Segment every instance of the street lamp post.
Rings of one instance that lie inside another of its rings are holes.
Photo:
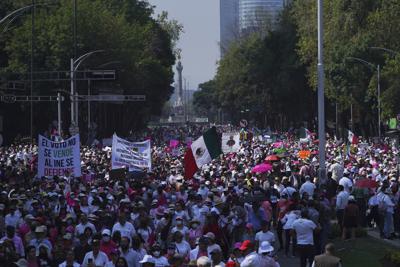
[[[325,153],[325,146],[326,142],[325,138],[325,114],[324,91],[324,72],[323,49],[323,36],[324,32],[323,25],[323,0],[318,0],[318,66],[317,64],[318,72],[318,128],[319,150],[319,178],[321,183],[325,183],[326,179]]]
[[[359,62],[360,63],[364,64],[372,68],[372,69],[377,71],[377,84],[378,82],[377,89],[377,100],[378,108],[377,106],[378,112],[378,134],[379,140],[381,137],[381,103],[380,96],[381,92],[380,83],[380,65],[375,65],[372,63],[362,59],[354,57],[348,57],[348,59],[351,59]]]
[[[78,120],[79,115],[78,114],[78,101],[75,101],[75,99],[78,95],[76,91],[75,78],[75,73],[76,71],[79,67],[82,62],[92,55],[96,53],[104,52],[104,50],[95,50],[90,52],[89,52],[81,56],[75,60],[71,57],[70,64],[70,86],[71,108],[71,123],[70,132],[77,132],[79,131]]]

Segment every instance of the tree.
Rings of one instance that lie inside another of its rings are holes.
[[[329,101],[338,103],[343,121],[349,119],[351,104],[355,115],[356,131],[360,131],[364,135],[377,133],[377,73],[375,69],[357,62],[349,57],[355,57],[363,59],[376,65],[380,64],[382,71],[381,83],[383,116],[387,118],[393,116],[393,106],[390,102],[399,100],[393,90],[386,92],[390,88],[396,84],[393,63],[390,70],[385,70],[390,64],[389,57],[385,56],[380,52],[373,51],[369,48],[379,46],[396,50],[400,48],[399,27],[400,2],[393,0],[388,1],[364,0],[355,1],[341,0],[325,1],[324,10],[324,45],[326,88],[326,95]],[[312,88],[316,88],[317,78],[316,74],[317,58],[317,20],[312,18],[316,18],[316,1],[307,0],[303,1],[294,1],[293,17],[295,18],[299,38],[298,49],[302,62],[308,66],[309,82]],[[342,122],[342,127],[349,127],[348,122]],[[375,125],[375,130],[371,131],[371,125]]]
[[[233,44],[219,63],[217,73],[214,79],[202,85],[199,92],[195,96],[196,110],[217,112],[220,108],[234,123],[243,118],[251,120],[261,126],[269,125],[276,128],[287,127],[295,122],[311,121],[314,113],[310,108],[312,104],[312,93],[307,84],[305,68],[300,62],[295,50],[297,42],[296,29],[289,11],[290,7],[282,12],[279,20],[274,27],[267,27],[269,31],[251,33]]]
[[[115,130],[125,134],[130,130],[139,128],[154,115],[160,114],[164,103],[168,100],[173,91],[171,85],[173,81],[173,72],[172,68],[175,62],[174,46],[183,28],[175,21],[169,22],[165,14],[161,20],[152,19],[153,10],[146,1],[134,0],[78,0],[78,28],[77,45],[78,55],[94,50],[101,49],[106,52],[87,59],[80,69],[93,68],[106,62],[119,61],[117,80],[112,82],[104,82],[95,84],[96,89],[92,93],[99,93],[104,90],[111,91],[119,91],[125,94],[146,94],[146,103],[126,103],[122,105],[104,104],[96,104],[97,116],[102,135],[111,135]],[[35,71],[68,70],[73,47],[72,38],[72,1],[66,0],[60,0],[56,6],[50,6],[45,9],[36,8],[35,65]],[[15,73],[23,73],[29,71],[30,53],[29,45],[31,36],[30,32],[31,26],[29,17],[25,17],[21,25],[12,31],[11,35],[6,41],[5,49],[9,60],[5,71]],[[45,129],[48,122],[54,119],[54,108],[47,105],[37,104],[35,118],[39,130]],[[59,88],[67,90],[69,86],[68,82],[51,83],[37,83],[35,85],[35,94],[40,95],[54,94]],[[85,95],[87,82],[78,82],[78,92]],[[104,125],[107,120],[109,125]],[[82,118],[86,117],[82,112]],[[64,123],[65,128],[69,125]]]

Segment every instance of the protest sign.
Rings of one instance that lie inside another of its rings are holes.
[[[239,151],[240,147],[240,137],[239,133],[223,133],[222,138],[222,150],[224,154],[231,153],[235,153]]]
[[[62,176],[68,173],[73,174],[74,177],[81,177],[80,152],[80,142],[79,135],[75,135],[69,139],[59,142],[52,141],[48,139],[43,136],[39,135],[39,144],[38,175],[39,177],[46,176]]]
[[[112,169],[127,168],[131,171],[138,171],[146,169],[150,171],[151,169],[151,154],[150,139],[142,142],[132,142],[122,139],[115,134],[113,135],[112,154]]]

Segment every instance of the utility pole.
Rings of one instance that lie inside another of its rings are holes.
[[[350,98],[351,102],[350,109],[350,113],[351,119],[350,117],[351,125],[351,131],[354,132],[354,128],[353,113],[353,104],[352,93],[350,97],[351,99]]]
[[[377,90],[378,112],[378,134],[380,140],[381,138],[381,99],[380,94],[381,96],[380,81],[380,66],[378,63],[377,68],[377,79],[378,81]]]
[[[75,59],[77,56],[77,0],[74,0],[73,5],[73,46],[74,44],[73,51],[73,58]]]
[[[324,91],[324,72],[323,49],[323,36],[324,32],[323,25],[323,0],[318,0],[318,66],[317,64],[318,72],[318,126],[319,148],[319,177],[321,184],[326,182],[325,149],[326,138],[325,133],[325,114]]]
[[[72,57],[70,60],[70,76],[71,78],[70,83],[70,87],[71,105],[70,109],[71,115],[71,129],[75,127],[75,105],[73,99],[74,94],[75,96],[74,83],[75,78],[74,75],[74,60]]]
[[[61,138],[62,136],[62,128],[61,124],[62,119],[61,112],[61,100],[62,102],[61,94],[59,91],[57,95],[58,107],[58,133]]]
[[[88,119],[87,117],[88,123],[87,122],[88,131],[88,141],[90,137],[91,123],[91,100],[90,102],[88,98],[87,104],[88,110]],[[90,78],[88,81],[88,96],[90,96],[91,82]]]

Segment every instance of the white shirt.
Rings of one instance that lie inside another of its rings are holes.
[[[336,200],[336,209],[339,210],[344,210],[348,203],[349,193],[345,190],[338,193]]]
[[[171,233],[172,234],[176,233],[174,232],[178,232],[182,233],[183,236],[185,236],[189,234],[189,228],[187,226],[183,226],[183,227],[184,228],[180,229],[176,226],[172,228]]]
[[[217,250],[222,251],[221,246],[215,243],[213,244],[208,246],[207,249],[207,251],[210,258],[211,254],[211,253],[213,250]]]
[[[75,267],[80,267],[81,265],[79,263],[75,262],[74,261],[72,266]],[[67,265],[66,261],[62,262],[64,263],[59,264],[59,267],[66,267]]]
[[[386,212],[392,213],[393,215],[394,211],[394,206],[395,206],[391,198],[386,194],[382,192],[379,192],[377,196],[378,203],[380,204],[382,203],[386,210]]]
[[[132,249],[129,249],[125,254],[120,248],[120,257],[122,257],[127,261],[128,267],[138,267],[140,266],[139,262],[142,258],[141,254],[138,252]]]
[[[318,226],[312,221],[304,218],[301,218],[296,220],[293,224],[293,228],[296,232],[297,242],[298,245],[314,245],[313,234],[314,229]]]
[[[259,267],[264,266],[262,257],[255,252],[251,252],[253,253],[248,254],[244,259],[240,266],[244,267],[251,266],[257,266]]]
[[[209,211],[209,209],[208,207],[204,205],[201,207],[197,206],[199,205],[194,205],[192,208],[192,212],[193,218],[199,220],[202,225],[205,223],[206,215]]]
[[[266,232],[260,231],[258,232],[257,232],[255,236],[255,240],[257,240],[260,245],[263,241],[267,241],[271,244],[273,244],[275,241],[275,237],[273,232],[269,231]]]
[[[100,266],[104,267],[109,261],[107,255],[103,252],[99,251],[99,252],[96,258],[94,258],[93,251],[89,251],[91,252],[86,253],[82,265],[82,267],[87,267],[89,259],[92,259],[95,266]]]
[[[283,224],[283,228],[284,230],[288,230],[293,229],[293,225],[294,221],[300,218],[300,212],[295,210],[290,212],[286,214],[285,215],[281,220],[282,224]]]
[[[306,181],[300,188],[300,192],[301,196],[305,191],[311,198],[313,196],[314,192],[314,191],[316,187],[312,182],[308,181]]]
[[[85,224],[81,224],[83,223],[78,224],[75,229],[75,236],[79,237],[79,235],[83,234],[85,229],[89,227],[92,231],[94,235],[96,233],[96,229],[94,225],[92,223],[88,222]]]
[[[189,243],[183,240],[181,243],[175,243],[176,248],[176,252],[180,255],[184,257],[185,257],[190,254],[191,248],[189,244]]]
[[[20,212],[15,211],[14,214],[10,214],[10,213],[5,216],[5,225],[8,226],[14,226],[12,227],[17,228],[17,226],[21,218]]]
[[[126,224],[122,225],[118,222],[116,223],[115,223],[112,229],[112,234],[113,234],[117,231],[119,231],[121,233],[121,237],[126,237],[131,238],[134,234],[135,236],[136,232],[134,227],[130,222],[126,222],[124,223]]]
[[[377,206],[379,205],[379,201],[378,200],[377,195],[373,195],[368,201],[368,205],[371,206]]]
[[[164,267],[169,266],[169,263],[166,257],[162,256],[159,258],[157,258],[153,257],[155,261],[155,267]]]
[[[281,193],[285,188],[282,184],[276,185],[278,184],[274,184],[273,188],[274,186],[274,190],[275,188],[279,193],[280,195]]]
[[[337,181],[343,177],[344,168],[341,164],[337,163],[333,163],[330,168],[330,172],[332,172],[332,178]]]
[[[347,192],[350,193],[351,191],[351,187],[353,186],[353,182],[348,178],[346,177],[344,177],[340,179],[339,184],[340,185],[342,185]]]
[[[287,194],[290,199],[295,191],[296,193],[296,189],[292,187],[289,186],[285,188],[281,191],[280,196],[281,194],[281,196],[286,194],[286,196]]]

